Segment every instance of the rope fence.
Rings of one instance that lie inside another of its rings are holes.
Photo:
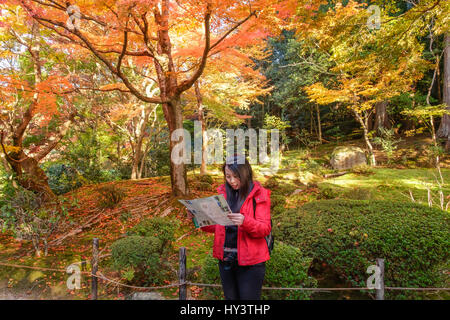
[[[186,300],[187,296],[187,286],[208,287],[222,288],[221,284],[210,284],[190,282],[186,280],[186,248],[182,246],[179,250],[179,281],[171,284],[151,287],[142,287],[124,284],[118,281],[108,278],[98,270],[98,263],[100,259],[112,255],[110,254],[100,255],[98,250],[99,244],[98,238],[93,238],[93,257],[91,261],[92,265],[92,271],[80,271],[80,274],[88,275],[92,277],[91,286],[92,292],[91,299],[96,300],[98,296],[98,279],[123,287],[139,290],[149,291],[170,288],[179,287],[179,300]],[[392,287],[384,286],[384,259],[377,259],[377,265],[380,269],[380,285],[376,288],[361,287],[341,288],[314,288],[292,287],[288,288],[284,287],[262,287],[262,290],[281,290],[304,291],[322,292],[341,291],[353,291],[376,290],[376,300],[384,300],[384,290],[439,291],[450,291],[450,288],[423,288],[401,287]],[[67,269],[62,269],[38,267],[22,265],[0,262],[0,266],[30,269],[42,271],[47,271],[68,273]],[[75,262],[72,264],[79,264],[89,262],[85,260],[80,262]]]

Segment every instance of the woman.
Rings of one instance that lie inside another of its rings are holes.
[[[222,169],[225,179],[225,183],[218,187],[217,191],[225,197],[232,212],[227,217],[236,224],[232,226],[213,225],[200,228],[206,232],[210,232],[215,234],[213,250],[213,257],[217,258],[224,294],[226,300],[259,300],[265,273],[265,263],[270,257],[266,241],[264,237],[270,234],[271,229],[270,216],[270,190],[263,188],[258,181],[254,181],[251,167],[248,161],[243,157],[235,155],[227,160]],[[194,216],[189,213],[190,218]]]

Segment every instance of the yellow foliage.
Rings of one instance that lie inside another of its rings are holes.
[[[4,145],[6,152],[7,153],[16,153],[20,152],[21,148],[16,146],[6,145]]]

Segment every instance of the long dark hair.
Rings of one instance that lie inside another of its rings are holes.
[[[226,167],[233,172],[233,174],[240,179],[239,198],[238,196],[239,202],[243,202],[247,196],[253,184],[253,174],[252,169],[248,161],[244,156],[236,155],[229,157],[223,165],[222,170],[224,175],[225,183],[227,194],[227,199],[232,187],[228,183],[226,179],[226,175],[225,170]],[[241,163],[244,161],[241,161],[245,159],[245,163]]]

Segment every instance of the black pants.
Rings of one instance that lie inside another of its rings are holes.
[[[236,264],[228,265],[219,259],[219,268],[224,294],[226,300],[260,300],[262,286],[265,274],[265,262],[249,266],[240,266]]]

